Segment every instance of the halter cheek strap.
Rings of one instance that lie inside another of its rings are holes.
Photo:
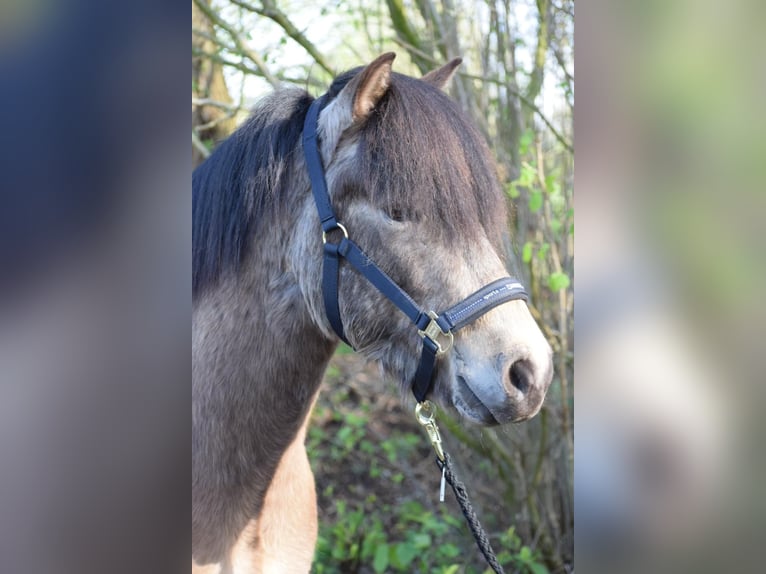
[[[451,348],[455,332],[469,324],[499,305],[512,300],[528,300],[528,295],[520,282],[509,277],[499,279],[483,287],[460,302],[439,314],[432,311],[425,311],[349,238],[348,231],[337,219],[331,205],[317,138],[317,120],[327,95],[314,100],[309,109],[304,122],[303,147],[313,195],[321,223],[323,234],[323,298],[327,317],[333,329],[342,340],[347,343],[340,314],[338,296],[341,258],[345,260],[412,321],[423,341],[420,360],[411,384],[412,391],[419,404],[425,400],[432,387],[437,356],[445,353]],[[329,242],[326,235],[336,230],[342,233],[342,238],[336,243]]]

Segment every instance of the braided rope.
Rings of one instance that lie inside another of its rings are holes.
[[[488,564],[492,567],[496,574],[504,574],[504,570],[498,561],[492,548],[489,539],[480,522],[471,504],[467,494],[465,486],[455,475],[450,456],[444,452],[445,461],[443,462],[436,458],[437,464],[444,474],[445,480],[450,484],[471,531],[479,548]]]

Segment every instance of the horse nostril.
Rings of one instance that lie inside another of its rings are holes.
[[[523,394],[527,392],[533,381],[533,367],[531,362],[525,359],[515,361],[511,366],[509,372],[511,385],[517,389]]]

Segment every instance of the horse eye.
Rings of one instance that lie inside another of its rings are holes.
[[[393,209],[389,211],[389,216],[393,221],[400,222],[404,221],[404,217],[402,211],[398,209]]]

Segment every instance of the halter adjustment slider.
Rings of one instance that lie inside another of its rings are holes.
[[[454,334],[450,331],[444,331],[438,323],[439,315],[432,310],[427,313],[431,320],[424,330],[418,330],[418,334],[423,338],[429,338],[437,347],[437,355],[441,355],[450,350],[454,343]],[[440,335],[443,337],[447,337],[446,345],[443,346],[438,339]]]

